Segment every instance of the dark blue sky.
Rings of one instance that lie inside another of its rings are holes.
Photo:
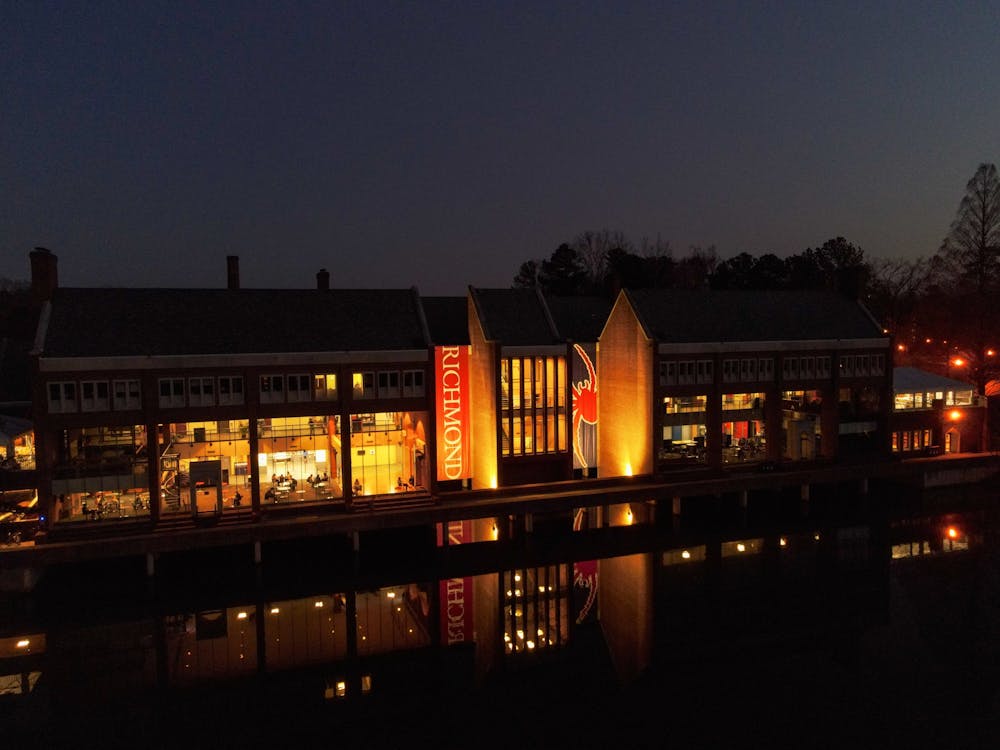
[[[931,3],[443,3],[141,2],[57,3],[4,1],[0,16],[0,277],[27,278],[29,249],[46,245],[60,256],[60,283],[81,286],[222,286],[226,254],[238,254],[245,286],[310,287],[320,266],[330,269],[334,287],[418,286],[424,294],[463,293],[466,284],[506,287],[524,259],[543,256],[584,229],[618,228],[635,240],[660,234],[682,256],[691,244],[716,246],[721,258],[742,251],[788,255],[842,234],[875,257],[912,257],[934,253],[979,162],[1000,160],[1000,5]]]

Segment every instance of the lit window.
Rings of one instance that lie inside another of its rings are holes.
[[[352,374],[352,393],[354,399],[366,399],[375,397],[375,377],[373,372],[356,372]]]
[[[336,374],[316,374],[313,378],[313,397],[317,400],[337,400],[337,394]]]

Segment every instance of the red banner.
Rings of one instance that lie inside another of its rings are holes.
[[[458,578],[444,579],[439,582],[440,602],[441,639],[442,645],[474,641],[473,616],[473,577]],[[470,521],[451,521],[444,525],[444,530],[447,534],[447,545],[454,545],[472,541]],[[442,524],[438,524],[438,545],[445,543],[441,536]]]
[[[469,387],[468,348],[464,346],[436,347],[435,355],[437,479],[446,480],[466,479],[471,477],[470,452]]]

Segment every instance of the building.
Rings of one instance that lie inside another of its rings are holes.
[[[770,292],[689,290],[626,290],[619,294],[598,344],[600,441],[598,463],[600,476],[658,475],[675,468],[705,466],[715,468],[751,461],[834,459],[848,454],[887,454],[889,445],[887,427],[891,388],[889,339],[861,303],[818,290]]]
[[[894,402],[891,423],[891,448],[894,453],[902,455],[935,455],[941,453],[976,452],[985,450],[986,399],[977,395],[973,385],[912,367],[895,367],[893,373]]]

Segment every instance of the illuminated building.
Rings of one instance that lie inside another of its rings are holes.
[[[620,292],[598,344],[598,370],[601,374],[599,472],[601,476],[647,475],[677,467],[715,466],[752,461],[831,459],[849,453],[883,454],[888,450],[887,417],[891,389],[889,340],[860,303],[819,290],[788,291],[633,290]]]
[[[976,395],[974,385],[911,367],[895,367],[893,379],[894,400],[891,422],[891,450],[902,455],[935,455],[941,453],[977,452],[983,449],[984,443],[983,433],[986,416],[986,400]]]

